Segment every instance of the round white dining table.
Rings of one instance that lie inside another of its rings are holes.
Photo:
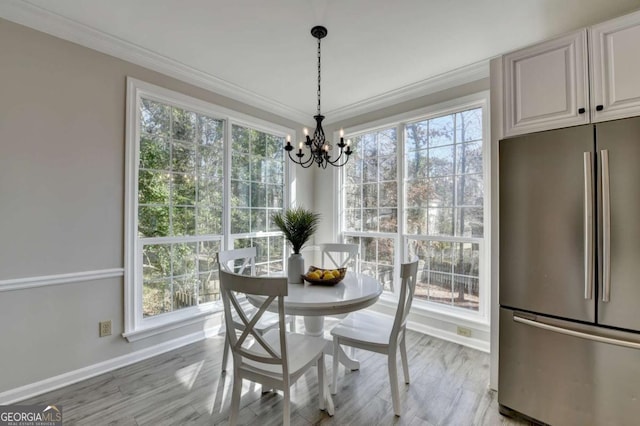
[[[377,279],[369,276],[349,271],[341,282],[332,286],[327,286],[307,283],[303,284],[288,284],[288,294],[284,299],[284,307],[285,313],[304,317],[305,327],[305,334],[315,336],[322,336],[324,332],[324,317],[327,316],[347,313],[363,309],[375,303],[382,293],[383,287]],[[360,368],[358,362],[350,359],[341,353],[341,362],[352,370]],[[250,302],[256,306],[260,306],[267,298],[262,296],[246,295]],[[273,303],[268,309],[277,312],[277,304]]]
[[[375,303],[383,291],[382,285],[374,278],[367,275],[353,273],[349,271],[341,282],[335,285],[329,286],[305,283],[306,284],[288,284],[288,294],[284,299],[284,305],[285,313],[305,317],[306,334],[318,336],[323,334],[323,316],[343,314],[363,309]],[[249,301],[256,306],[260,306],[267,298],[262,296],[248,295]],[[269,309],[277,313],[277,305],[273,303]]]

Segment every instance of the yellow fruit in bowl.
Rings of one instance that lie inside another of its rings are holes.
[[[324,280],[328,280],[333,279],[335,278],[334,274],[330,271],[326,271],[328,272],[325,272],[322,278]]]
[[[307,278],[311,279],[316,280],[320,279],[320,274],[318,271],[314,271],[307,274]]]

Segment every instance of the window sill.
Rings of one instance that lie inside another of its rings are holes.
[[[455,309],[448,308],[443,306],[441,307],[431,303],[427,306],[415,298],[411,307],[411,311],[418,313],[422,316],[433,318],[440,321],[445,321],[451,323],[485,332],[490,332],[490,324],[489,320],[478,315],[468,315],[463,312],[459,312]],[[382,294],[378,302],[387,307],[396,308],[398,303],[397,299],[391,295],[387,294]]]
[[[177,312],[176,315],[169,315],[164,318],[154,318],[154,321],[147,325],[132,331],[123,333],[122,336],[126,338],[128,342],[134,342],[194,324],[202,322],[223,312],[222,307],[214,305],[205,309],[200,309],[196,308],[187,312]],[[220,319],[223,316],[219,315]]]

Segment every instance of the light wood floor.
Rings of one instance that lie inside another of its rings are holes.
[[[393,415],[385,356],[356,350],[356,358],[361,361],[361,370],[345,373],[341,367],[339,393],[334,396],[335,414],[332,418],[318,410],[317,372],[313,368],[292,387],[292,425],[462,425],[515,425],[524,424],[499,415],[496,393],[488,390],[489,355],[465,347],[414,332],[408,332],[407,344],[411,379],[411,385],[400,384],[403,416],[398,418]],[[220,375],[223,337],[217,336],[20,403],[63,405],[64,425],[211,425],[226,424],[233,374]],[[280,425],[282,420],[282,396],[276,393],[261,394],[259,387],[245,381],[242,394],[240,423],[247,425]],[[331,357],[324,359],[330,375]]]

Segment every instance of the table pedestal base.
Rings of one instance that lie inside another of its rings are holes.
[[[319,337],[324,336],[324,316],[304,316],[305,334],[310,336]],[[359,361],[352,359],[345,352],[341,345],[338,350],[339,361],[349,370],[359,370],[360,366]],[[333,340],[327,340],[327,344],[324,351],[326,355],[333,355]]]
[[[304,318],[305,330],[305,334],[310,336],[319,337],[324,335],[324,316],[305,316]]]

